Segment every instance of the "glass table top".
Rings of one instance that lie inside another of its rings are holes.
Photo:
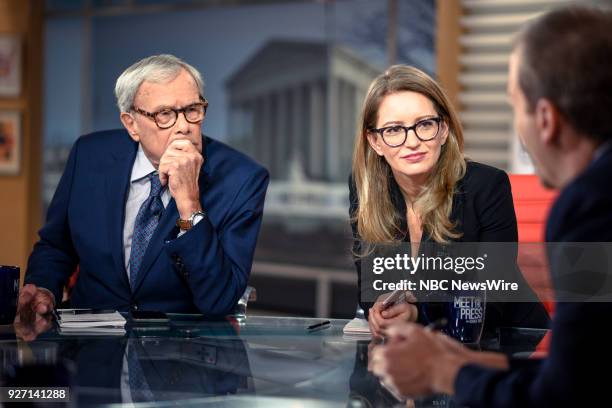
[[[190,315],[172,315],[169,323],[126,326],[127,334],[110,336],[79,334],[64,335],[53,329],[28,342],[17,339],[12,326],[0,326],[0,380],[4,385],[15,384],[70,387],[72,406],[132,404],[136,406],[311,407],[336,407],[403,406],[367,371],[367,359],[370,342],[344,336],[342,330],[348,320],[329,319],[331,324],[318,331],[309,331],[306,327],[326,319],[251,316],[240,321],[232,318],[212,322]],[[480,344],[483,349],[499,350],[518,355],[529,355],[544,334],[543,330],[510,328],[501,330],[499,336],[487,339]],[[453,406],[447,397],[442,396],[416,402],[416,406]]]

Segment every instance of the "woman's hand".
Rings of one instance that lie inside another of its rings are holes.
[[[406,292],[406,301],[403,301],[383,310],[383,302],[391,293],[381,295],[369,311],[368,321],[371,333],[376,337],[382,337],[385,331],[392,325],[402,322],[416,322],[418,315],[418,311],[416,306],[412,302],[416,302],[416,298],[410,292]]]

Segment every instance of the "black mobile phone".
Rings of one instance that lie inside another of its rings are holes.
[[[399,290],[399,289],[394,291],[383,301],[382,306],[382,310],[385,310],[396,304],[403,302],[406,298],[406,292],[403,290]]]
[[[159,311],[132,311],[131,314],[132,319],[137,322],[165,322],[169,321],[167,314]]]

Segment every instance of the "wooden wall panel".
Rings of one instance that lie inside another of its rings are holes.
[[[20,96],[13,98],[0,98],[0,109],[18,110],[21,115],[22,142],[21,149],[21,169],[17,175],[0,175],[0,264],[20,265],[23,272],[37,232],[42,223],[41,206],[42,116],[42,95],[43,17],[42,2],[35,0],[0,0],[0,33],[8,33],[20,36],[22,41],[22,91]]]

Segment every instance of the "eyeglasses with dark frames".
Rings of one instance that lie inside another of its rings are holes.
[[[433,140],[438,134],[440,129],[441,117],[433,117],[420,120],[411,126],[395,125],[379,128],[372,128],[368,130],[371,132],[378,133],[389,147],[398,147],[404,144],[407,139],[409,130],[413,130],[417,138],[422,142]]]
[[[164,108],[155,112],[148,112],[142,109],[132,106],[133,111],[149,118],[155,122],[158,128],[163,129],[167,129],[173,126],[176,122],[179,114],[183,113],[186,121],[193,124],[201,122],[205,117],[208,105],[208,101],[204,97],[200,97],[201,101],[179,109],[169,108]]]

